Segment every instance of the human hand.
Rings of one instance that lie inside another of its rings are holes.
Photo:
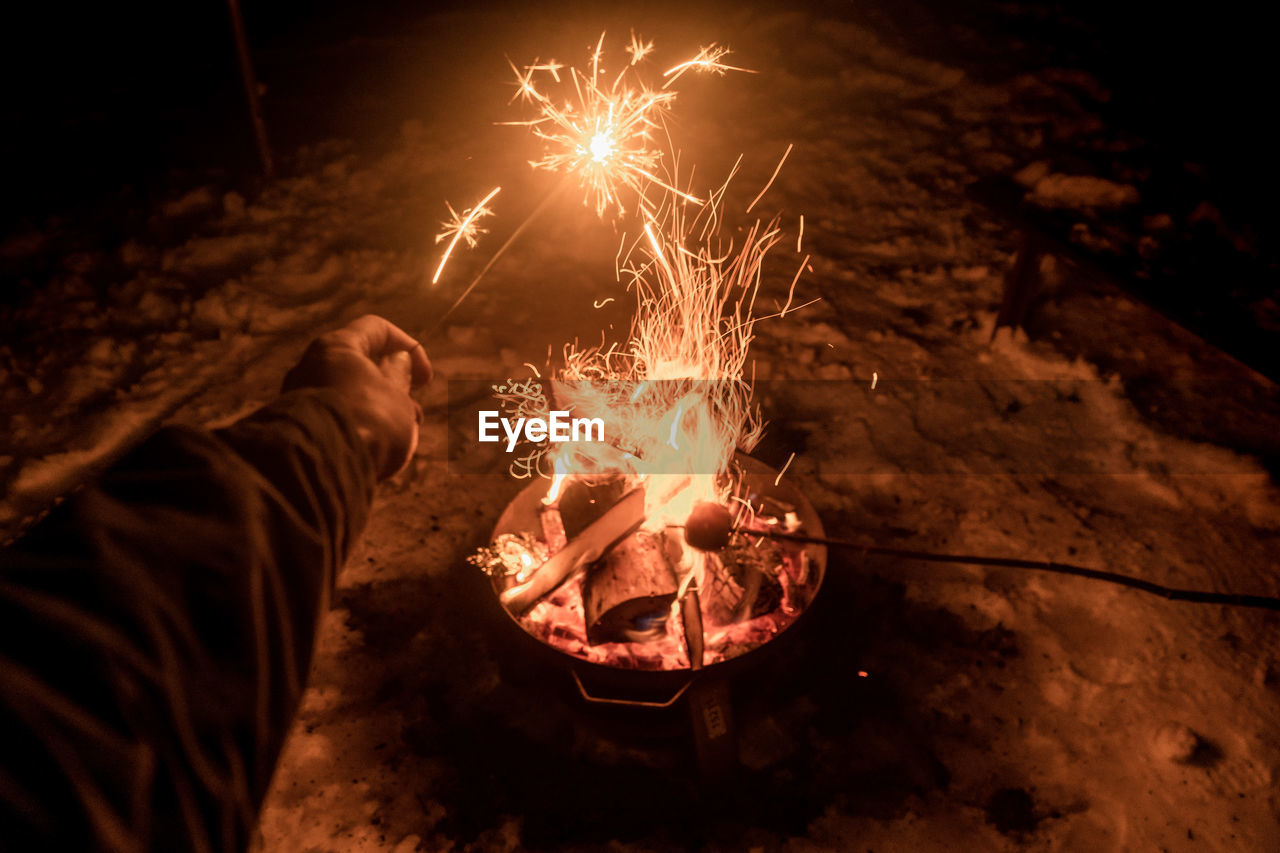
[[[358,431],[371,451],[379,479],[390,477],[405,467],[416,447],[422,410],[409,394],[410,388],[431,381],[432,369],[423,347],[409,335],[382,317],[366,314],[342,328],[322,335],[311,343],[296,366],[286,375],[283,385],[285,391],[311,387],[332,389],[341,395],[355,419]]]

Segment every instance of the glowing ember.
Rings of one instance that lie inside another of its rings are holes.
[[[728,50],[714,45],[702,49],[697,57],[668,70],[663,88],[655,90],[644,84],[636,67],[653,51],[653,42],[645,42],[632,31],[630,44],[625,48],[631,60],[612,78],[606,74],[603,58],[604,33],[591,53],[588,72],[553,62],[511,67],[516,76],[517,98],[537,108],[537,118],[503,123],[527,127],[547,145],[544,156],[530,164],[535,168],[576,175],[599,216],[612,209],[619,215],[625,213],[621,192],[624,188],[635,193],[639,206],[647,206],[646,190],[653,185],[696,204],[699,199],[657,176],[664,153],[654,143],[677,94],[668,87],[688,69],[721,73],[727,70],[746,71],[719,62]],[[555,91],[544,89],[548,77]]]
[[[435,239],[436,244],[451,238],[431,280],[432,285],[437,283],[446,263],[459,240],[465,240],[470,249],[477,245],[476,235],[488,232],[477,224],[480,218],[493,214],[487,205],[500,191],[502,187],[495,187],[474,207],[465,210],[459,215],[446,200],[450,215],[450,220],[443,222],[444,229]]]
[[[711,664],[748,652],[780,634],[809,606],[821,580],[821,569],[811,565],[806,549],[794,543],[758,539],[748,534],[775,528],[793,530],[796,526],[777,517],[788,510],[768,496],[772,475],[757,466],[751,466],[741,488],[757,509],[742,526],[748,535],[736,532],[723,550],[707,559],[703,579],[699,581],[702,620],[705,628],[702,663]],[[680,609],[682,598],[692,586],[692,581],[666,604],[641,609],[623,627],[622,636],[592,637],[592,624],[583,616],[590,611],[591,581],[607,570],[607,560],[554,589],[518,619],[525,631],[552,647],[585,660],[614,667],[648,669],[682,669],[690,666]],[[562,528],[557,505],[536,501],[538,521],[525,518],[521,524],[543,532],[499,533],[493,544],[471,560],[495,578],[498,589],[525,580],[529,563],[542,564],[554,550],[547,543]],[[662,532],[635,534],[641,538],[679,536],[671,529]],[[626,547],[621,546],[610,554],[613,562]],[[531,499],[522,497],[527,509]]]

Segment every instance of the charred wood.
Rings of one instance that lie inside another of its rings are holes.
[[[665,622],[676,594],[678,582],[667,556],[665,537],[662,533],[637,532],[630,535],[589,569],[583,583],[583,602],[588,638],[592,645],[608,642],[637,641],[659,637],[665,634]]]

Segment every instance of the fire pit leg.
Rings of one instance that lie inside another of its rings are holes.
[[[692,723],[695,749],[700,774],[704,781],[717,781],[727,777],[739,766],[736,736],[734,731],[730,689],[726,680],[699,674],[686,693]]]
[[[681,615],[693,679],[687,692],[687,700],[691,721],[696,756],[700,774],[704,782],[718,781],[730,775],[738,765],[737,743],[733,725],[730,689],[727,681],[702,673],[704,648],[704,634],[698,590],[695,583],[687,591],[681,603]]]

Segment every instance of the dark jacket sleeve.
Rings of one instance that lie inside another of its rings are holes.
[[[307,390],[289,394],[224,431],[165,428],[60,507],[0,557],[0,850],[239,850],[245,846],[304,685],[318,617],[327,606],[335,575],[366,519],[375,480],[372,460],[338,397],[329,391]]]

